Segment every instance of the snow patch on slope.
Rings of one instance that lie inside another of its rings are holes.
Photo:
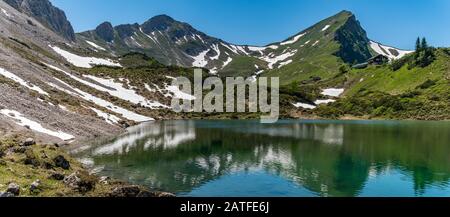
[[[0,75],[2,75],[7,78],[12,80],[27,88],[35,91],[39,93],[39,94],[46,95],[50,95],[39,87],[31,84],[27,82],[21,78],[10,72],[2,68],[0,68]]]
[[[87,82],[85,83],[91,86],[100,91],[106,92],[113,96],[114,96],[123,100],[128,101],[134,104],[139,104],[145,107],[152,108],[152,109],[164,107],[162,108],[168,108],[168,107],[158,102],[152,102],[148,100],[144,97],[136,93],[135,90],[124,88],[123,84],[115,82],[114,79],[106,79],[90,75],[84,75],[84,77],[88,78],[97,82],[103,85],[112,89],[105,88],[98,85]]]
[[[207,53],[212,49],[208,49],[200,53],[196,56],[189,56],[194,59],[194,62],[192,63],[193,67],[201,67],[199,68],[205,67],[208,63],[207,59],[206,61],[206,57]]]
[[[87,43],[91,46],[99,50],[106,51],[106,49],[98,45],[91,41],[86,40]]]
[[[107,123],[112,124],[110,125],[118,124],[121,119],[114,115],[109,114],[102,111],[94,108],[89,108],[93,111],[100,117],[104,119]]]
[[[304,103],[296,103],[291,105],[295,106],[294,107],[298,108],[311,109],[315,109],[316,107],[316,106]]]
[[[45,128],[39,123],[24,117],[20,112],[12,110],[5,109],[1,109],[3,110],[0,110],[0,114],[2,114],[6,116],[15,120],[16,120],[16,124],[17,124],[24,127],[26,126],[30,128],[31,130],[35,131],[55,137],[62,139],[60,140],[68,141],[74,139],[74,136],[68,134],[61,131],[56,132]]]
[[[332,103],[337,101],[332,99],[328,99],[326,100],[316,100],[314,103],[317,105],[323,104],[327,104]]]
[[[56,80],[60,83],[66,86],[75,91],[75,92],[51,83],[52,84],[48,84],[53,87],[70,95],[80,97],[85,100],[88,101],[92,102],[97,105],[101,107],[103,107],[111,111],[121,115],[125,118],[136,122],[143,122],[152,121],[155,119],[140,115],[138,114],[118,106],[117,106],[110,102],[97,97],[83,91],[77,88],[71,86],[63,81],[60,80],[56,78],[53,78]],[[45,64],[48,66],[58,70],[64,72],[64,71],[48,64]]]
[[[306,33],[302,33],[302,34],[295,36],[293,39],[280,43],[280,45],[287,45],[296,43],[299,39],[305,35],[306,35]]]
[[[392,60],[399,59],[406,55],[415,52],[413,51],[402,50],[392,47],[383,45],[379,43],[372,41],[370,41],[370,47],[377,53],[388,57],[388,58]]]
[[[324,89],[321,94],[327,96],[335,97],[339,97],[340,95],[344,93],[345,89],[341,88],[330,88],[328,89]]]
[[[293,56],[297,53],[297,50],[293,50],[289,52],[286,52],[278,56],[274,56],[273,54],[260,58],[260,59],[265,61],[269,63],[268,65],[269,69],[273,69],[273,66],[279,62],[284,61],[289,58]],[[291,62],[287,63],[288,64]]]
[[[54,51],[63,57],[69,62],[72,64],[77,67],[84,68],[92,68],[93,65],[101,65],[117,67],[122,67],[120,64],[113,61],[109,59],[106,59],[94,57],[84,57],[71,53],[56,46],[49,45]]]
[[[85,75],[82,77],[88,78],[104,86],[101,86],[96,84],[80,78],[54,66],[43,63],[53,69],[61,72],[73,79],[83,84],[100,91],[108,93],[111,95],[126,101],[128,101],[134,104],[139,104],[146,107],[154,109],[157,108],[166,108],[168,107],[158,102],[152,102],[148,100],[144,97],[136,93],[135,90],[125,88],[122,83],[118,83],[113,80],[115,79],[105,79],[90,75]]]
[[[0,9],[1,11],[6,17],[11,18],[12,17],[5,9],[1,8]]]
[[[327,25],[320,31],[324,32],[325,31],[330,27],[331,27],[331,25]]]

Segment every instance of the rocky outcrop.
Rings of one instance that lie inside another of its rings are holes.
[[[53,6],[49,0],[3,0],[17,10],[30,16],[34,18],[61,36],[71,41],[75,41],[75,34],[73,28],[71,24],[67,19],[65,12],[54,6]]]
[[[25,140],[17,138],[6,139],[0,138],[0,150],[4,150],[5,147],[9,149],[16,147],[21,147],[26,148],[25,153],[17,153],[10,151],[0,161],[0,171],[6,171],[1,177],[11,177],[7,179],[0,179],[0,197],[35,196],[67,196],[108,197],[170,197],[175,195],[169,193],[148,191],[144,186],[133,185],[108,177],[99,177],[91,173],[82,166],[79,162],[67,155],[64,150],[53,145],[46,145],[38,144],[25,147],[21,146]],[[28,164],[22,160],[16,159],[29,159],[33,160],[36,165]],[[47,159],[49,164],[53,164],[51,168],[47,168],[43,166]],[[66,169],[60,168],[67,164],[71,166]],[[57,159],[54,163],[51,159]],[[49,156],[58,156],[54,158]]]
[[[53,160],[54,164],[55,162],[56,167],[59,167],[66,170],[70,169],[70,162],[67,160],[66,160],[64,156],[60,155],[56,157]]]
[[[347,13],[349,17],[348,18],[344,25],[340,26],[342,27],[336,31],[335,36],[335,40],[341,45],[340,50],[335,54],[347,63],[353,64],[356,63],[361,63],[366,61],[372,57],[369,48],[369,44],[370,40],[368,39],[366,31],[361,27],[360,23],[352,13],[345,11],[341,13]]]
[[[114,39],[114,29],[111,23],[109,22],[105,22],[101,24],[95,29],[95,33],[102,39],[108,42],[112,42]]]

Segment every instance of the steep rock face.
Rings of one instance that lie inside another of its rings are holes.
[[[58,8],[52,5],[50,1],[46,0],[3,0],[17,10],[30,16],[36,19],[49,28],[63,37],[71,41],[75,41],[75,34],[73,28],[71,24],[68,20],[64,12]]]
[[[101,24],[95,29],[95,32],[99,37],[107,42],[112,42],[114,39],[114,29],[111,23],[109,22],[105,22]]]
[[[343,26],[336,31],[335,35],[335,39],[341,45],[340,50],[335,54],[338,56],[345,62],[351,64],[364,62],[372,56],[369,47],[370,40],[368,39],[366,31],[362,28],[359,22],[353,14],[350,14],[350,16]]]
[[[136,31],[138,31],[139,27],[139,24],[126,24],[124,25],[120,25],[116,27],[117,32],[120,38],[120,39],[124,39],[133,36]]]

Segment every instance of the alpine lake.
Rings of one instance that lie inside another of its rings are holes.
[[[225,121],[221,120],[175,121],[149,122],[128,129],[127,133],[114,138],[91,141],[88,148],[74,155],[86,163],[101,175],[108,176],[154,189],[176,193],[178,196],[201,197],[386,197],[437,197],[450,196],[450,122],[400,121],[325,121],[303,120],[283,120],[273,124],[262,124],[258,121],[236,120]]]

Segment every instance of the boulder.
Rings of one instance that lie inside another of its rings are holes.
[[[69,187],[82,193],[85,193],[90,191],[94,189],[95,187],[96,181],[97,181],[95,177],[85,172],[76,172],[64,178],[63,182]]]
[[[100,176],[99,183],[100,183],[104,185],[108,185],[110,183],[111,179],[110,177],[106,176],[102,176],[101,178]]]
[[[126,186],[116,187],[110,194],[111,197],[137,197],[141,191],[140,187],[135,185],[129,185],[131,186]]]
[[[171,193],[165,192],[155,192],[155,196],[158,197],[164,197],[162,198],[167,197],[165,198],[172,197],[176,197],[176,195]]]
[[[7,190],[5,191],[8,193],[10,193],[14,195],[15,196],[19,196],[20,194],[20,186],[18,184],[14,183],[10,183],[8,186]]]
[[[54,180],[60,181],[64,180],[65,176],[62,174],[55,172],[51,174],[48,178]]]
[[[31,149],[29,149],[25,151],[25,156],[26,156],[24,160],[24,164],[27,165],[31,165],[35,167],[36,167],[40,166],[40,162],[36,157],[34,153]]]
[[[32,146],[36,144],[35,140],[32,138],[27,138],[22,144],[22,146]]]
[[[0,198],[4,198],[15,197],[15,195],[11,193],[7,192],[0,192]]]
[[[66,170],[70,169],[70,165],[69,161],[68,161],[63,157],[65,156],[60,155],[56,157],[53,160],[56,166],[57,167],[58,167],[62,168]]]
[[[35,181],[31,184],[29,189],[31,193],[37,193],[35,192],[39,191],[39,189],[41,185],[41,181],[39,179]]]

